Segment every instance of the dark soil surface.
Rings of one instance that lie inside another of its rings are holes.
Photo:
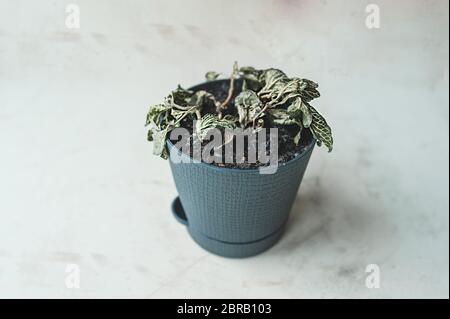
[[[304,129],[301,136],[300,142],[296,146],[293,140],[298,131],[298,126],[274,126],[278,128],[278,163],[280,164],[288,162],[303,152],[307,146],[312,142],[312,135],[309,130]],[[219,102],[225,100],[228,94],[229,81],[225,80],[219,80],[205,83],[201,85],[191,88],[193,91],[205,90],[213,94]],[[262,163],[258,161],[255,163],[249,163],[247,158],[248,148],[247,137],[244,143],[244,158],[242,163],[222,163],[224,157],[216,162],[210,164],[221,167],[247,169],[260,167],[269,165],[269,163]],[[185,147],[182,149],[189,149],[189,156],[193,156],[193,151],[192,119],[181,121],[182,126],[190,131],[191,135],[188,142],[190,148]],[[227,111],[223,114],[237,114],[236,110],[234,106],[234,97],[240,93],[240,88],[243,84],[237,80],[232,100],[228,106]],[[268,155],[270,149],[269,128],[271,128],[270,123],[265,123],[266,133],[266,148]],[[205,107],[202,113],[215,113],[215,107],[213,104]],[[211,141],[202,141],[202,148],[209,143]],[[171,140],[174,144],[178,142],[177,140]],[[233,142],[235,144],[236,137],[234,137]],[[222,146],[222,156],[224,148]]]

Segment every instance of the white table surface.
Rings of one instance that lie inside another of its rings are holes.
[[[0,297],[90,297],[188,298],[199,297],[308,298],[449,297],[449,190],[448,1],[442,1],[223,1],[81,1],[36,1],[0,0]],[[229,72],[233,61],[262,68],[273,67],[320,82],[322,97],[314,104],[327,118],[334,129],[335,149],[330,155],[323,149],[316,149],[296,201],[287,232],[278,244],[260,256],[239,260],[213,256],[194,244],[184,228],[171,217],[169,206],[176,193],[168,163],[152,155],[143,122],[149,105],[158,102],[179,83],[188,86],[202,81],[206,70]],[[373,2],[380,6],[380,29],[366,28],[366,4]],[[80,29],[66,28],[66,5],[72,2],[80,7]],[[381,276],[378,290],[365,287],[367,264],[378,264]],[[66,288],[68,264],[80,267],[80,288]]]

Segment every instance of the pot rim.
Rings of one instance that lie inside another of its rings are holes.
[[[186,164],[196,164],[214,170],[218,170],[222,172],[228,171],[230,172],[249,173],[253,173],[257,172],[261,169],[269,166],[262,166],[251,168],[239,168],[221,167],[193,159],[192,157],[183,152],[179,149],[169,140],[166,141],[169,151],[171,155],[173,150],[183,157],[189,159],[189,162]],[[314,146],[316,142],[315,138],[311,138],[311,142],[303,149],[303,151],[290,160],[286,162],[278,164],[278,169],[285,167],[291,164],[305,156]],[[169,162],[171,159],[169,156]]]

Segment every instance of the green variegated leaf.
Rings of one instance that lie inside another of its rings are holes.
[[[239,116],[239,121],[242,127],[245,127],[249,123],[255,120],[256,121],[260,117],[264,115],[261,112],[263,105],[258,96],[255,92],[250,90],[246,90],[241,92],[235,99],[235,106],[237,109]]]
[[[313,134],[317,141],[319,146],[323,143],[328,149],[330,153],[333,148],[333,140],[332,133],[331,129],[324,118],[310,105],[307,105],[310,111],[312,116],[312,122],[310,128]]]
[[[220,119],[216,116],[212,114],[206,114],[204,117],[199,120],[197,120],[195,128],[196,134],[198,138],[202,141],[203,141],[209,131],[210,130],[214,128],[233,128],[235,127],[235,123],[229,118],[225,117],[222,119]]]

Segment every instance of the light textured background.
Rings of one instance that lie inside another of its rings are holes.
[[[449,192],[448,1],[372,1],[381,8],[381,29],[365,28],[367,1],[229,1],[140,1],[72,0],[81,8],[81,29],[69,31],[65,26],[65,7],[70,1],[0,0],[0,297],[285,297],[289,298],[326,297],[449,297]],[[233,61],[262,68],[273,66],[319,82],[323,96],[315,104],[334,127],[335,151],[328,155],[324,149],[316,149],[294,207],[289,227],[283,239],[272,250],[251,259],[231,260],[213,256],[194,244],[183,227],[170,216],[169,206],[176,193],[167,162],[153,156],[143,126],[148,105],[159,102],[178,83],[187,86],[198,83],[207,69],[229,72]],[[365,266],[374,263],[381,267],[381,289],[365,288]],[[66,266],[74,263],[81,267],[81,289],[65,288]]]

